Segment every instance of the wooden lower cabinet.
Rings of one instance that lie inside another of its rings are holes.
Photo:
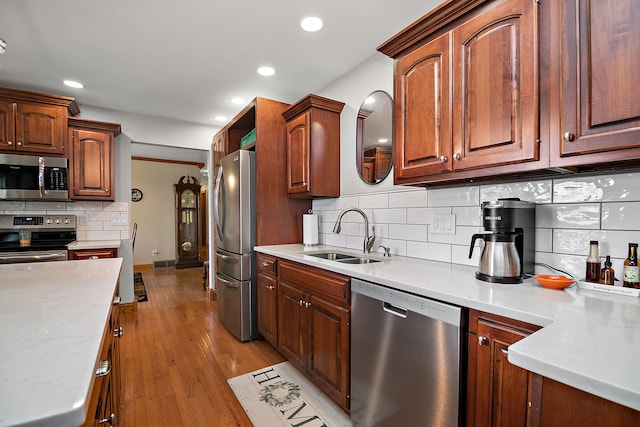
[[[350,277],[287,261],[279,260],[278,305],[278,350],[304,373],[323,391],[348,412],[349,406],[350,366]]]
[[[83,260],[99,258],[117,258],[117,248],[105,248],[103,249],[94,249],[72,250],[68,251],[68,260]]]
[[[530,399],[529,392],[533,374],[508,362],[508,346],[541,328],[537,326],[491,314],[470,310],[469,315],[467,391],[467,427],[476,426],[480,427],[497,426],[509,427],[526,426]]]
[[[100,356],[100,360],[96,369],[96,377],[85,422],[81,427],[100,426],[117,426],[122,424],[120,417],[122,413],[120,401],[120,345],[119,341],[123,332],[119,322],[120,300],[116,289],[110,316],[103,337],[103,345]]]
[[[535,392],[532,404],[532,414],[528,426],[533,427],[564,427],[568,426],[597,427],[603,426],[614,427],[640,427],[640,412],[542,376],[533,373],[533,380]]]
[[[257,278],[257,302],[258,330],[264,339],[277,349],[278,346],[278,285],[276,273],[277,269],[277,258],[262,254],[257,254],[257,266],[258,271]]]

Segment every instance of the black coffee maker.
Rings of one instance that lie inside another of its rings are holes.
[[[515,198],[506,198],[481,204],[483,226],[485,233],[473,235],[470,246],[469,259],[472,256],[475,244],[478,239],[482,239],[484,243],[479,263],[479,270],[476,274],[476,279],[494,283],[521,283],[526,276],[534,273],[535,253],[535,204]]]

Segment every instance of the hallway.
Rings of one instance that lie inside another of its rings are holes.
[[[202,270],[198,268],[179,270],[171,268],[141,270],[149,301],[139,303],[137,313],[121,314],[121,321],[124,331],[120,351],[122,388],[121,393],[123,412],[120,425],[126,427],[167,426],[252,426],[226,381],[229,378],[280,362],[284,360],[270,345],[263,341],[240,343],[217,320],[217,301],[209,301],[202,287]]]

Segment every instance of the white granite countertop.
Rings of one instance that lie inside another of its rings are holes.
[[[472,308],[539,325],[542,329],[509,347],[508,361],[523,368],[640,411],[640,364],[637,359],[640,354],[640,298],[579,289],[574,286],[563,291],[545,289],[531,278],[518,285],[492,284],[474,279],[477,268],[392,255],[389,261],[367,264],[346,264],[305,255],[304,252],[332,249],[360,254],[362,252],[328,246],[305,247],[299,244],[255,247],[256,251],[313,266],[322,268],[460,306]]]
[[[110,312],[122,262],[120,258],[94,260],[0,265],[0,343],[0,426],[28,425],[33,426],[77,426],[83,423],[86,417],[104,332]]]
[[[68,250],[74,250],[97,249],[105,249],[120,248],[121,244],[121,240],[98,240],[96,241],[77,241],[70,243],[67,247]]]

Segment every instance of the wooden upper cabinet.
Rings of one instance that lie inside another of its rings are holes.
[[[115,199],[115,138],[120,132],[120,124],[100,122],[90,120],[71,118],[69,122],[69,137],[72,146],[70,160],[70,174],[72,181],[70,198],[80,200],[102,200],[111,201]]]
[[[213,159],[214,166],[218,167],[222,158],[227,154],[227,130],[222,130],[214,136],[212,145]]]
[[[4,88],[0,88],[0,151],[11,152],[19,152],[27,154],[54,155],[63,155],[67,153],[67,120],[70,114],[76,114],[80,111],[72,98],[41,94]]]
[[[510,173],[522,162],[539,161],[539,83],[538,79],[539,31],[538,4],[533,1],[506,0],[490,2],[448,1],[378,49],[395,59],[395,131],[394,148],[395,183],[406,184],[469,178],[494,174],[497,166],[507,166],[497,173]]]
[[[340,116],[344,103],[314,95],[309,95],[286,110],[282,114],[286,121],[287,143],[287,169],[288,191],[289,197],[311,198],[318,197],[339,197],[340,193]]]
[[[450,107],[451,103],[450,88],[451,83],[450,42],[449,32],[427,43],[408,54],[399,58],[395,64],[395,104],[394,171],[396,183],[410,183],[423,177],[447,172],[452,170],[451,152],[452,148]]]
[[[551,150],[551,165],[573,165],[608,162],[640,157],[640,102],[637,97],[640,92],[640,33],[638,3],[634,0],[619,0],[614,3],[580,0],[559,1],[559,38],[551,57],[560,62],[556,64],[560,79],[555,81],[553,95],[557,97],[553,103],[560,106],[560,113],[552,118],[551,139],[558,145]]]
[[[535,160],[539,158],[538,58],[539,54],[538,3],[533,1],[512,0],[498,2],[492,7],[452,29],[454,51],[453,56],[454,89],[453,116],[453,167],[457,170],[472,169]]]

